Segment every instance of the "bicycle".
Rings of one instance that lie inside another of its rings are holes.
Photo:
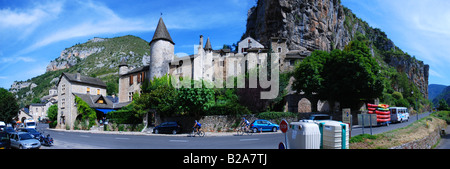
[[[247,135],[252,135],[253,133],[251,130],[244,126],[240,126],[237,131],[237,135],[242,135],[240,136],[244,135],[245,132]]]
[[[191,137],[195,137],[195,135],[197,135],[201,137],[204,137],[205,136],[205,132],[199,129],[196,133],[196,128],[193,128],[192,132],[190,134]]]

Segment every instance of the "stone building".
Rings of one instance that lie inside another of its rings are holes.
[[[83,76],[79,73],[74,74],[68,73],[62,73],[57,84],[58,88],[58,112],[57,119],[58,123],[56,128],[68,128],[73,129],[73,125],[76,119],[80,119],[80,115],[78,113],[75,100],[75,95],[82,96],[96,96],[97,100],[93,101],[98,103],[108,105],[112,108],[112,103],[107,102],[98,100],[99,96],[106,96],[106,85],[101,79],[91,77]],[[79,97],[89,104],[92,98],[86,97]]]
[[[289,51],[287,47],[285,38],[272,38],[272,42],[269,46],[265,46],[249,36],[238,43],[239,44],[237,52],[233,52],[229,49],[220,49],[214,50],[212,47],[212,41],[208,37],[205,44],[202,34],[200,37],[197,53],[183,57],[175,57],[174,52],[174,43],[168,31],[162,18],[160,18],[153,37],[150,43],[150,61],[148,65],[130,70],[126,62],[123,58],[119,68],[119,103],[131,102],[134,93],[140,93],[141,89],[142,83],[146,78],[150,80],[154,77],[160,77],[169,74],[178,79],[183,76],[186,79],[203,80],[211,82],[216,86],[223,87],[223,82],[234,78],[241,75],[250,70],[256,70],[256,68],[267,61],[267,55],[270,50],[279,57],[278,64],[281,72],[292,70],[296,61],[301,60],[310,54],[298,51]]]

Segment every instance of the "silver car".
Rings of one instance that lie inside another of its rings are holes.
[[[39,140],[32,138],[34,137],[30,134],[25,132],[19,132],[11,134],[10,140],[11,146],[12,148],[25,149],[39,149],[41,146]]]

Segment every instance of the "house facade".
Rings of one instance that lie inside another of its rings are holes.
[[[74,74],[68,73],[62,73],[57,84],[58,92],[58,112],[57,119],[58,123],[56,127],[63,129],[68,128],[73,129],[73,125],[76,119],[80,117],[77,110],[75,99],[75,95],[102,96],[106,96],[106,85],[101,79],[83,76],[79,73]],[[91,102],[86,99],[85,101]]]

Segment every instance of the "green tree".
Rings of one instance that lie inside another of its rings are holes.
[[[449,107],[446,101],[444,100],[446,99],[443,99],[439,100],[439,104],[438,102],[439,105],[437,109],[440,110],[449,110]]]
[[[180,111],[187,113],[189,115],[193,116],[197,119],[201,116],[205,115],[209,108],[213,106],[215,103],[214,94],[214,90],[211,88],[206,88],[204,83],[207,83],[203,81],[200,83],[202,84],[201,88],[194,88],[194,81],[191,81],[191,88],[185,88],[184,86],[179,89],[178,90],[178,94],[177,98],[178,104]]]
[[[316,93],[320,92],[323,88],[323,83],[325,79],[323,79],[322,74],[325,61],[329,59],[329,54],[328,52],[316,50],[311,55],[301,62],[298,62],[295,66],[294,78],[296,79],[293,84],[292,88],[298,92],[302,91],[308,96],[312,96],[312,93]]]
[[[10,122],[15,116],[17,116],[19,109],[15,96],[4,88],[0,88],[0,121]]]
[[[57,104],[53,104],[55,105],[50,106],[48,110],[47,111],[47,116],[51,122],[49,125],[52,129],[53,128],[57,125],[57,119],[58,109]]]
[[[343,51],[339,50],[334,50],[330,53],[321,51],[316,51],[312,53],[312,55],[299,64],[296,65],[294,75],[296,79],[292,88],[298,92],[303,91],[308,97],[315,93],[318,98],[321,100],[339,101],[342,106],[356,107],[360,100],[376,98],[382,95],[384,87],[382,82],[384,78],[378,73],[380,68],[375,59],[371,56],[370,51],[364,43],[357,41],[352,41]]]
[[[164,116],[170,116],[176,114],[177,110],[176,102],[177,94],[177,90],[171,85],[170,80],[170,76],[161,76],[163,77],[155,78],[149,82],[145,81],[142,87],[143,93],[139,95],[135,94],[133,101],[135,105],[133,109],[136,114],[136,116],[141,117],[147,113],[152,109]]]
[[[88,104],[79,97],[77,96],[75,96],[75,100],[77,108],[78,114],[81,114],[82,116],[82,120],[84,121],[88,120],[89,122],[89,128],[91,128],[96,122],[97,116],[95,110],[91,108]]]

